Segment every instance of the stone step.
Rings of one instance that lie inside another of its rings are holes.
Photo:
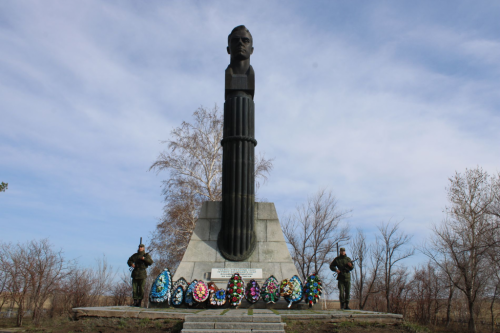
[[[185,322],[183,326],[184,329],[213,329],[217,330],[222,329],[232,329],[255,330],[274,330],[283,331],[285,324],[283,323],[266,323],[244,322]]]
[[[183,333],[216,333],[214,332],[221,333],[285,333],[285,330],[257,330],[259,329],[254,330],[250,330],[230,329],[218,329],[214,330],[208,329],[184,329],[180,332]]]
[[[221,315],[217,316],[197,315],[189,315],[185,317],[185,322],[242,322],[265,323],[281,323],[281,316],[272,314],[256,314],[254,315]]]
[[[216,332],[227,333],[252,333],[252,331],[250,330],[239,330],[229,329],[225,330],[205,329],[184,329],[180,332],[183,333],[212,333]]]

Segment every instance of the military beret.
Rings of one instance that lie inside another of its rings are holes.
[[[340,251],[345,251],[345,249],[346,248],[342,247],[341,246]]]
[[[139,247],[145,247],[145,245],[143,244],[139,244]]]

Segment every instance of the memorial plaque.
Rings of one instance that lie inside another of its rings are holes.
[[[211,280],[218,279],[229,279],[235,273],[239,273],[243,279],[262,279],[262,269],[254,268],[212,268],[211,275]]]

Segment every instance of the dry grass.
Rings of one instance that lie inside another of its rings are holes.
[[[32,325],[31,320],[26,320],[24,328],[27,332],[50,332],[54,333],[83,332],[94,332],[98,331],[104,333],[147,332],[160,333],[158,332],[169,333],[177,333],[181,332],[182,326],[182,321],[176,320],[161,319],[155,320],[144,319],[110,318],[92,318],[75,321],[68,317],[61,317],[57,318],[43,320],[38,326]],[[8,319],[4,318],[0,318],[0,328],[8,328],[15,327],[16,322],[14,318]]]

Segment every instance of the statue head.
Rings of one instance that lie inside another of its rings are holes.
[[[227,51],[231,58],[231,62],[236,61],[243,61],[248,60],[253,52],[253,39],[251,34],[247,28],[243,24],[234,28],[231,32],[228,37],[228,44]]]

